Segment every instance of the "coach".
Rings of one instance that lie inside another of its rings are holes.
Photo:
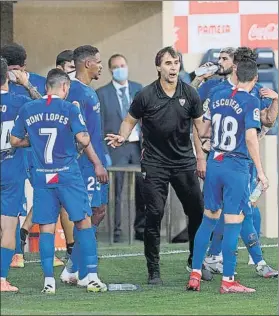
[[[108,144],[115,148],[124,143],[139,120],[142,120],[143,145],[141,165],[144,182],[144,194],[146,206],[146,223],[144,233],[144,244],[149,276],[148,284],[162,284],[159,265],[160,235],[161,221],[163,217],[165,203],[168,193],[168,187],[170,182],[183,206],[185,214],[189,217],[188,229],[189,233],[190,253],[187,265],[191,268],[195,234],[201,222],[203,213],[203,200],[196,172],[196,161],[190,138],[190,128],[192,120],[199,131],[202,121],[203,110],[201,102],[197,93],[194,88],[183,82],[178,78],[180,66],[180,59],[178,53],[171,47],[165,47],[156,54],[155,62],[159,78],[137,94],[130,108],[129,113],[121,124],[119,135],[107,134]]]

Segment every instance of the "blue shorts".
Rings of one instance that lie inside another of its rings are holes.
[[[24,211],[24,202],[23,197],[25,197],[24,191],[25,183],[25,182],[26,181],[22,180],[17,182],[3,185],[1,185],[1,215],[9,216],[13,217],[17,217],[22,214],[23,209]]]
[[[83,184],[78,183],[76,184],[71,184],[67,186],[62,186],[54,188],[46,188],[34,189],[33,198],[33,213],[32,222],[39,224],[49,224],[56,223],[60,212],[61,206],[63,206],[67,212],[70,220],[74,222],[79,221],[85,219],[86,215],[91,216],[92,212],[89,202],[88,196],[85,188]]]
[[[89,199],[91,207],[98,207],[102,205],[103,204],[107,204],[108,202],[108,184],[100,184],[97,180],[95,172],[93,168],[94,167],[82,167],[81,171],[85,186],[86,186]]]
[[[206,176],[204,184],[204,197],[205,209],[216,211],[223,208],[223,214],[230,214],[239,215],[242,211],[246,215],[251,213],[251,208],[249,200],[250,193],[249,184],[250,178],[248,161],[241,158],[225,157],[223,161],[217,161],[211,158],[208,158]]]

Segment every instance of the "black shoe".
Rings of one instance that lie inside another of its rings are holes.
[[[120,235],[114,235],[114,240],[113,238],[114,243],[120,243],[121,242],[120,237]]]
[[[162,285],[163,283],[162,279],[160,278],[160,274],[159,272],[155,272],[153,273],[149,273],[148,282],[149,285]]]

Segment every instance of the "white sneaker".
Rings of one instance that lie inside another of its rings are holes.
[[[55,283],[55,279],[52,277],[46,277],[45,279],[43,291],[42,289],[41,293],[48,294],[55,294],[56,285]]]
[[[107,287],[105,283],[102,283],[100,279],[98,277],[93,280],[89,281],[88,285],[87,286],[87,292],[105,292],[107,291]]]
[[[255,265],[255,264],[251,256],[249,255],[248,265]]]
[[[67,268],[65,267],[62,272],[60,276],[60,280],[64,283],[71,284],[77,284],[78,280],[78,272],[72,273],[68,272]]]
[[[219,256],[210,255],[205,257],[204,262],[205,267],[212,273],[215,274],[221,274],[223,273],[223,269],[222,256],[219,255]]]
[[[77,284],[78,287],[87,287],[89,283],[89,280],[87,275],[86,277],[82,279],[83,280],[78,279]]]

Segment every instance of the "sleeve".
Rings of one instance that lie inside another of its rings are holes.
[[[88,98],[84,100],[84,117],[88,133],[89,133],[91,140],[95,137],[95,129],[99,127],[100,129],[99,133],[102,133],[101,128],[100,107],[100,103],[98,98],[97,95],[94,97],[86,97]]]
[[[24,114],[24,109],[22,106],[19,111],[18,115],[15,120],[15,124],[11,132],[12,135],[20,139],[24,139],[27,132],[25,127]]]
[[[96,92],[98,96],[100,103],[101,122],[101,128],[103,144],[103,147],[105,155],[109,155],[109,154],[106,142],[104,139],[105,138],[104,131],[104,113],[104,100],[102,91],[100,91],[99,88]]]
[[[265,109],[269,108],[272,103],[272,99],[268,98],[261,98],[260,101],[261,99],[260,107],[261,105],[260,109],[261,111]]]
[[[206,99],[207,99],[209,90],[210,90],[211,83],[210,80],[207,81],[201,84],[197,90],[200,98],[203,103]]]
[[[145,108],[145,104],[143,96],[143,94],[141,91],[136,94],[134,99],[130,107],[129,112],[129,113],[133,118],[138,119],[142,118],[144,114]]]
[[[201,100],[198,94],[195,89],[191,87],[190,94],[191,92],[191,113],[190,113],[192,118],[195,119],[201,117],[203,114],[203,108]]]
[[[249,100],[249,105],[248,103],[246,107],[245,124],[245,130],[252,129],[250,128],[255,128],[260,131],[261,130],[260,115],[260,102],[257,98],[253,97],[253,98]]]
[[[83,118],[81,113],[78,107],[74,105],[72,105],[70,113],[70,123],[71,129],[74,135],[75,135],[81,132],[86,132],[87,130],[86,125]]]

